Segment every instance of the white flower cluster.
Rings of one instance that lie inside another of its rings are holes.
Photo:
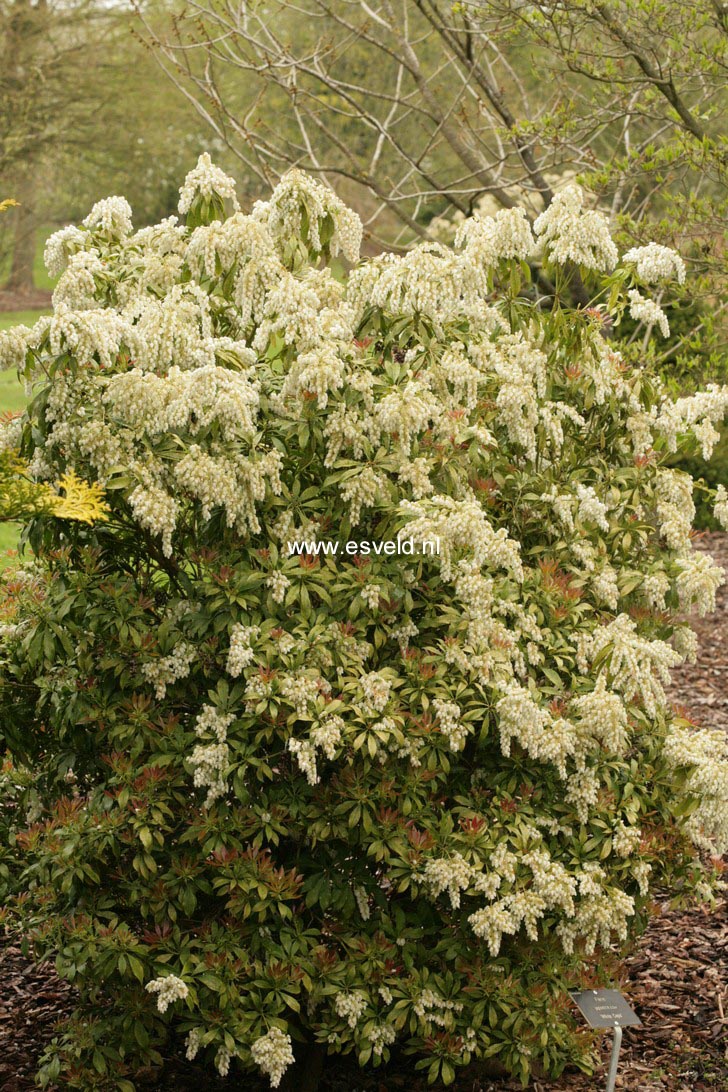
[[[343,487],[341,494],[344,500],[350,504],[350,515],[352,525],[359,524],[362,508],[373,506],[382,494],[386,484],[383,476],[367,466],[362,469],[356,476],[348,480]]]
[[[623,255],[622,260],[623,264],[631,264],[635,266],[636,275],[644,284],[651,285],[674,279],[680,284],[684,284],[686,274],[685,265],[682,258],[672,249],[651,241],[648,245],[632,248]]]
[[[474,500],[457,500],[448,496],[436,495],[418,502],[400,501],[400,510],[410,518],[406,528],[408,534],[420,543],[439,542],[440,551],[438,557],[443,579],[450,580],[454,575],[454,551],[465,550],[469,552],[475,565],[506,569],[519,581],[524,578],[518,543],[511,539],[505,529],[494,530],[480,504]]]
[[[368,583],[361,590],[360,594],[370,611],[374,612],[378,609],[381,596],[381,589],[379,585]]]
[[[603,530],[608,531],[609,527],[606,505],[598,499],[593,487],[586,487],[581,484],[577,486],[576,493],[579,503],[577,513],[579,520],[593,522]]]
[[[288,741],[288,748],[295,758],[301,772],[304,773],[310,785],[315,786],[320,780],[317,769],[315,748],[311,741],[307,740],[301,740],[291,737]]]
[[[554,719],[547,709],[538,704],[528,689],[515,682],[507,687],[504,696],[498,701],[496,708],[499,715],[499,726],[501,750],[507,757],[511,752],[511,742],[515,739],[533,759],[553,762],[562,778],[566,778],[566,759],[574,754],[577,744],[576,732],[573,725],[561,717]]]
[[[439,361],[439,368],[446,381],[453,387],[452,406],[455,412],[463,406],[471,412],[477,405],[479,383],[482,384],[483,376],[470,360],[463,346],[453,345],[446,349]],[[433,420],[438,420],[442,428],[440,407],[435,404],[429,412]],[[493,437],[487,433],[481,437],[485,444],[493,444]],[[407,477],[415,476],[411,470]],[[423,469],[427,468],[425,460]],[[425,488],[424,492],[432,491]]]
[[[195,721],[195,731],[198,736],[203,736],[207,733],[212,733],[220,744],[226,740],[227,729],[234,719],[234,714],[221,714],[215,707],[205,704]]]
[[[464,297],[473,308],[485,294],[487,279],[486,271],[479,271],[463,256],[457,255],[436,243],[425,243],[415,247],[403,256],[386,254],[359,266],[349,277],[348,298],[357,309],[357,314],[362,314],[369,305],[391,313],[409,315],[424,314],[438,324],[462,311]]]
[[[172,433],[193,436],[215,424],[224,440],[250,438],[255,429],[259,397],[257,386],[250,373],[234,371],[212,364],[185,371],[174,364],[163,377],[143,372],[140,368],[112,376],[102,399],[117,419],[152,438]]]
[[[373,671],[360,676],[358,682],[364,696],[363,708],[370,714],[381,713],[386,707],[390,697],[391,689],[391,681],[385,676],[379,672]]]
[[[229,752],[229,748],[224,744],[210,744],[205,746],[199,745],[195,747],[190,757],[190,762],[195,768],[193,784],[197,787],[206,787],[208,792],[205,802],[205,807],[209,807],[214,801],[226,791],[226,783],[223,776],[223,772],[227,765]]]
[[[202,1032],[201,1029],[195,1027],[190,1030],[186,1039],[186,1050],[185,1055],[188,1061],[194,1061],[201,1047]]]
[[[119,196],[113,196],[101,200],[94,205],[90,213],[83,221],[83,226],[91,230],[99,230],[115,238],[121,238],[130,234],[132,230],[132,210],[127,200]]]
[[[584,209],[584,193],[576,184],[570,184],[556,194],[548,208],[534,222],[534,231],[547,250],[550,260],[560,264],[573,262],[586,268],[608,273],[616,266],[618,259],[617,249],[611,237],[607,218],[600,212]]]
[[[314,746],[322,750],[325,755],[330,761],[336,757],[337,748],[341,742],[344,725],[343,719],[337,715],[332,715],[326,717],[311,730],[311,740]]]
[[[633,864],[631,871],[633,878],[637,881],[641,895],[646,896],[649,891],[649,877],[652,872],[652,866],[649,862],[641,860]]]
[[[670,767],[689,770],[688,777],[683,793],[696,801],[697,805],[687,821],[688,830],[696,845],[717,857],[728,851],[728,749],[725,733],[720,730],[697,730],[672,725],[664,743],[664,756]]]
[[[54,309],[48,328],[49,345],[54,356],[69,351],[84,362],[97,355],[104,368],[111,368],[120,353],[122,345],[131,339],[131,325],[124,316],[108,309],[73,310],[65,303],[59,302]]]
[[[268,698],[272,695],[273,689],[272,682],[270,678],[263,674],[259,673],[248,680],[245,691],[246,708],[248,712],[253,712],[261,701]]]
[[[427,1024],[433,1024],[440,1027],[452,1029],[454,1025],[454,1015],[463,1010],[463,1004],[441,996],[431,988],[425,987],[413,1001],[412,1009],[415,1015]]]
[[[54,307],[64,304],[74,310],[92,309],[97,306],[96,295],[98,288],[97,279],[103,277],[105,267],[96,248],[80,252],[70,257],[66,271],[62,273],[53,293],[53,301]]]
[[[281,571],[275,569],[266,579],[266,586],[270,588],[274,602],[283,603],[285,599],[287,591],[291,582],[289,578]]]
[[[419,629],[412,619],[409,619],[390,631],[390,637],[398,642],[402,655],[405,655],[411,638],[415,637],[420,633]]]
[[[509,882],[514,882],[516,877],[515,869],[517,862],[517,858],[515,854],[508,849],[507,843],[502,842],[493,852],[490,856],[489,863],[496,874],[503,879]]]
[[[317,673],[308,674],[303,668],[294,675],[288,675],[283,677],[280,684],[280,693],[295,710],[299,716],[305,717],[309,709],[309,705],[315,703],[320,693],[320,686],[323,681]]]
[[[628,725],[627,712],[624,701],[619,694],[607,689],[606,675],[603,671],[598,676],[595,687],[592,691],[573,698],[569,707],[570,716],[574,722],[583,741],[591,740],[611,754],[619,755],[624,753],[628,745]]]
[[[222,714],[214,706],[204,705],[195,722],[195,734],[201,738],[211,735],[216,739],[214,743],[196,745],[190,757],[190,763],[194,767],[193,782],[196,787],[204,787],[208,790],[204,807],[210,807],[214,800],[226,793],[227,787],[224,775],[229,759],[229,748],[227,744],[227,729],[235,718],[233,714]]]
[[[654,716],[666,703],[663,685],[669,685],[670,679],[669,669],[680,664],[682,657],[662,640],[650,640],[638,634],[636,622],[623,612],[609,623],[596,629],[582,649],[586,658],[581,665],[588,670],[588,664],[596,659],[603,650],[609,650],[609,655],[598,670],[600,674],[608,670],[611,686],[630,700],[639,695],[649,716]]]
[[[561,908],[568,918],[574,915],[574,900],[577,890],[577,879],[568,872],[564,865],[553,859],[544,848],[536,848],[523,855],[521,862],[531,870],[533,880],[532,887],[533,893],[542,899],[547,908]]]
[[[161,299],[148,296],[133,296],[119,315],[127,323],[124,331],[125,341],[135,362],[143,372],[156,372],[163,376],[173,364],[185,370],[194,369],[215,364],[217,343],[213,337],[209,298],[199,286],[191,282],[172,285]]]
[[[658,470],[655,482],[656,510],[661,534],[665,539],[670,549],[684,553],[691,549],[690,534],[695,513],[695,508],[692,497],[692,481],[689,476],[679,471],[668,468],[662,468]]]
[[[455,853],[451,858],[428,858],[424,868],[423,879],[435,897],[444,891],[448,892],[452,908],[457,910],[460,906],[460,891],[469,888],[472,877],[472,868],[459,853]]]
[[[598,944],[608,946],[613,936],[622,941],[626,940],[628,920],[634,913],[634,899],[614,885],[609,885],[603,868],[593,862],[585,862],[578,880],[579,898],[575,915],[572,919],[562,921],[556,928],[566,953],[573,953],[575,940],[579,937],[583,938],[586,955],[592,954]]]
[[[479,368],[493,371],[499,382],[496,404],[501,422],[512,444],[522,446],[529,460],[533,461],[536,457],[537,445],[536,431],[540,417],[538,403],[545,393],[546,375],[546,357],[539,346],[533,344],[521,334],[502,336],[495,345],[484,344],[470,350]]]
[[[661,571],[646,574],[643,578],[642,590],[646,600],[650,606],[658,610],[666,610],[666,596],[670,589],[671,583],[665,572]]]
[[[486,267],[493,265],[500,259],[515,259],[526,260],[535,248],[535,241],[524,209],[520,208],[498,210],[495,216],[482,216],[478,213],[462,222],[456,231],[454,243],[455,247],[463,247],[471,260]]]
[[[176,1001],[186,999],[189,993],[189,988],[183,980],[173,974],[150,981],[145,988],[147,992],[157,993],[157,1007],[160,1013],[165,1013],[168,1007]]]
[[[377,1057],[381,1057],[386,1047],[394,1043],[396,1039],[396,1029],[390,1024],[383,1023],[375,1024],[369,1031],[367,1037],[372,1044],[373,1050],[373,1054]]]
[[[337,1014],[340,1018],[345,1019],[351,1029],[355,1028],[367,1006],[367,997],[360,991],[351,991],[347,992],[339,991],[334,998],[334,1007]]]
[[[308,227],[308,241],[314,253],[320,253],[324,246],[323,231],[327,226],[330,234],[326,240],[332,257],[342,253],[347,260],[354,263],[358,260],[362,234],[362,225],[358,216],[344,204],[328,186],[298,170],[294,169],[285,174],[278,185],[270,202],[258,206],[257,215],[265,218],[269,230],[281,248],[292,238],[300,237],[302,230],[302,218],[305,211]]]
[[[366,891],[361,885],[354,885],[353,891],[358,910],[363,920],[368,921],[371,915],[369,901]]]
[[[576,760],[576,770],[567,777],[567,791],[565,797],[566,801],[573,805],[579,822],[587,825],[592,809],[598,805],[600,782],[595,769],[587,764],[583,755],[579,755]]]
[[[591,583],[592,590],[597,600],[616,612],[618,608],[619,600],[618,575],[616,570],[609,564],[605,564],[601,571],[594,577]]]
[[[433,705],[440,729],[446,737],[451,751],[457,752],[463,749],[469,732],[468,727],[461,722],[461,709],[456,703],[435,699]]]
[[[713,513],[715,518],[725,530],[728,530],[728,493],[724,485],[719,484],[716,491]]]
[[[592,862],[585,862],[580,871],[573,875],[541,849],[524,855],[524,862],[530,867],[533,877],[533,885],[515,891],[470,915],[468,921],[475,934],[486,941],[492,956],[498,956],[504,935],[514,936],[522,926],[530,940],[538,939],[537,924],[551,908],[560,908],[565,915],[556,928],[566,952],[572,952],[576,938],[582,937],[587,952],[592,952],[598,943],[608,945],[613,934],[622,939],[626,937],[627,921],[634,913],[634,901],[632,897],[607,883],[604,869]]]
[[[478,910],[469,916],[468,921],[475,935],[485,940],[491,954],[495,958],[499,953],[502,941],[503,935],[514,935],[517,929],[512,916],[507,908],[498,903],[494,903]]]
[[[86,245],[86,233],[74,225],[69,225],[50,235],[46,242],[44,250],[44,263],[50,277],[56,278],[64,271],[71,255],[75,253]]]
[[[670,332],[669,323],[665,313],[658,303],[645,297],[637,289],[628,290],[629,308],[630,315],[635,321],[644,323],[647,327],[657,325],[664,337],[668,337]]]
[[[223,1077],[229,1076],[230,1064],[233,1056],[225,1045],[219,1047],[216,1053],[214,1063],[219,1075]]]
[[[279,1087],[282,1078],[289,1066],[293,1064],[295,1060],[292,1048],[292,1038],[277,1027],[271,1027],[265,1035],[257,1039],[251,1046],[251,1056],[255,1064],[260,1068],[261,1072],[269,1077],[272,1089]]]
[[[635,852],[639,845],[642,835],[640,828],[626,826],[621,820],[617,824],[613,837],[613,847],[618,856],[625,858],[629,857]]]
[[[673,645],[684,661],[694,664],[697,660],[698,644],[698,637],[694,630],[688,625],[682,625],[675,628],[672,637]]]
[[[208,200],[214,196],[231,201],[236,211],[239,209],[234,180],[213,164],[209,153],[202,153],[195,167],[187,175],[180,191],[178,210],[182,216],[189,212],[196,198],[200,196]]]
[[[252,642],[260,633],[260,628],[256,626],[245,626],[241,624],[235,624],[231,630],[229,651],[226,666],[226,672],[234,678],[239,677],[245,667],[249,666],[254,661],[255,655]]]
[[[287,375],[281,393],[281,399],[295,397],[303,393],[312,393],[316,395],[318,406],[323,409],[328,405],[330,393],[342,388],[345,382],[346,366],[336,347],[320,344],[306,352],[298,355]]]
[[[551,486],[549,491],[540,496],[540,501],[552,507],[557,518],[566,531],[570,532],[574,532],[574,519],[573,515],[574,503],[574,498],[569,495],[560,494],[555,486]]]
[[[666,440],[669,452],[677,451],[677,438],[682,433],[690,433],[696,436],[701,442],[703,456],[706,460],[711,456],[714,445],[719,435],[713,426],[723,422],[728,411],[728,385],[720,387],[716,384],[708,384],[706,389],[674,400],[666,398],[654,419],[654,428]]]
[[[442,413],[442,408],[437,399],[416,380],[411,380],[399,388],[395,388],[376,404],[375,419],[383,432],[397,436],[404,455],[409,454],[414,437],[423,432],[431,421],[436,421]]]
[[[7,330],[0,331],[0,372],[11,368],[22,371],[25,361],[26,353],[29,345],[35,339],[34,330],[24,325],[19,325]]]
[[[277,494],[281,493],[280,470],[282,461],[279,452],[271,451],[257,458],[240,454],[224,457],[207,454],[200,445],[191,444],[185,456],[175,465],[174,476],[178,484],[200,501],[203,519],[209,519],[214,509],[218,507],[225,509],[227,526],[236,528],[242,533],[256,533],[261,530],[255,503],[263,500],[268,489]]]
[[[716,591],[725,581],[725,571],[708,556],[694,553],[677,560],[676,564],[679,571],[675,583],[680,603],[684,610],[695,606],[701,616],[716,610]]]
[[[133,513],[140,526],[161,537],[163,554],[169,558],[172,554],[172,535],[174,531],[179,507],[177,501],[164,489],[154,485],[144,486],[138,485],[129,496],[129,503]]]
[[[168,686],[181,679],[186,678],[189,673],[190,667],[197,657],[197,648],[185,641],[180,641],[175,647],[171,654],[143,665],[141,671],[146,680],[154,685],[156,698],[160,700],[165,697]]]

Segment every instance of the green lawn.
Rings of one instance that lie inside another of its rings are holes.
[[[29,311],[0,312],[0,330],[9,328],[16,325],[21,324],[28,326],[32,326],[39,317],[46,312],[42,310],[27,310]]]
[[[0,571],[4,570],[12,557],[7,551],[15,551],[19,535],[19,529],[16,524],[8,523],[0,523]]]
[[[36,289],[47,290],[52,290],[56,282],[49,277],[43,261],[43,254],[47,238],[58,229],[58,225],[47,225],[38,230],[36,238],[36,247],[34,265],[34,281]],[[0,286],[6,281],[10,267],[10,256],[7,252],[0,260]]]
[[[34,267],[34,279],[36,288],[51,291],[55,286],[57,278],[51,279],[48,274],[43,261],[43,254],[46,242],[49,236],[59,229],[57,225],[43,227],[38,233]]]
[[[10,411],[15,412],[22,410],[26,401],[23,387],[14,371],[0,372],[0,414]],[[4,568],[7,562],[7,551],[16,547],[19,532],[18,525],[10,523],[0,524],[0,569]],[[19,324],[32,325],[43,312],[39,311],[28,311],[24,312],[0,313],[0,330]]]
[[[16,412],[23,409],[26,401],[22,384],[13,370],[0,372],[0,414],[9,411]],[[31,327],[44,311],[23,311],[21,312],[0,312],[0,331],[22,323]]]
[[[8,411],[16,412],[23,409],[25,404],[25,397],[23,388],[14,371],[8,371],[4,372],[0,372],[0,415]]]

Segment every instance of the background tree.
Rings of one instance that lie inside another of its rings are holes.
[[[7,290],[23,295],[33,289],[33,267],[38,244],[37,229],[42,224],[67,222],[99,198],[121,190],[129,194],[142,223],[171,214],[177,201],[174,180],[210,141],[209,134],[187,102],[159,77],[158,67],[131,31],[130,9],[93,0],[0,0],[0,180],[4,192],[13,193],[19,202],[10,217],[2,251],[8,268]],[[147,10],[151,25],[164,4]]]
[[[191,0],[162,34],[147,22],[147,34],[168,77],[185,93],[220,140],[266,185],[290,164],[349,181],[373,242],[401,245],[432,234],[435,213],[465,215],[480,203],[489,212],[523,203],[536,215],[548,206],[559,183],[579,172],[630,239],[649,236],[688,252],[694,271],[710,275],[708,293],[725,271],[721,225],[725,217],[725,12],[711,0],[659,3],[654,0],[625,0],[618,4],[576,2],[524,5],[514,0],[454,4],[432,0],[316,0],[233,6],[210,0]],[[144,4],[136,4],[145,22]]]
[[[52,154],[83,140],[102,103],[90,92],[89,77],[104,67],[106,51],[98,47],[92,54],[91,41],[100,46],[106,20],[99,5],[90,0],[59,4],[48,0],[16,0],[0,3],[0,176],[6,190],[16,194],[20,204],[14,213],[12,258],[7,288],[23,292],[32,287],[40,177]]]

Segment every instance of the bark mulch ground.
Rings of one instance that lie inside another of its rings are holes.
[[[728,732],[728,584],[724,584],[717,595],[717,612],[702,619],[693,617],[692,623],[699,636],[699,659],[696,665],[686,664],[673,671],[673,696],[678,703],[683,704],[696,722],[704,727],[721,728]],[[698,549],[711,555],[726,571],[728,580],[728,534],[721,532],[711,532],[700,535],[695,544]]]
[[[665,902],[624,966],[622,987],[643,1021],[643,1028],[625,1029],[617,1087],[628,1092],[728,1092],[728,900],[715,909],[671,910]],[[72,1008],[72,989],[57,978],[51,966],[37,967],[25,960],[16,944],[0,941],[0,1045],[0,1092],[27,1092],[34,1087],[32,1076],[37,1058],[52,1036],[55,1023]],[[677,670],[672,695],[701,726],[728,728],[728,585],[720,590],[718,613],[694,623],[701,639],[698,664]],[[322,1092],[424,1092],[425,1086],[405,1061],[367,1078],[345,1061],[331,1059],[322,1082]],[[150,1075],[138,1085],[147,1092],[212,1092],[241,1086],[239,1076],[224,1082],[177,1057],[171,1058],[162,1075]],[[591,1092],[604,1087],[612,1036],[606,1034],[600,1043],[604,1067],[593,1077],[569,1072],[557,1081],[533,1080],[530,1092]],[[456,1092],[510,1092],[521,1086],[511,1082],[484,1078],[474,1073],[463,1073],[453,1087]],[[728,569],[728,534],[705,534],[696,544]],[[251,1092],[260,1092],[269,1086],[245,1075],[242,1086]]]

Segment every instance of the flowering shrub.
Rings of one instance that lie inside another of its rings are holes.
[[[5,636],[0,677],[9,745],[17,762],[34,763],[44,806],[16,839],[24,848],[26,894],[7,911],[80,990],[80,1011],[47,1055],[41,1076],[70,1088],[130,1088],[135,1065],[155,1063],[167,1037],[185,1037],[187,1053],[226,1073],[235,1066],[258,1069],[275,1088],[308,1042],[375,1067],[402,1049],[434,1080],[450,1083],[458,1066],[493,1057],[524,1078],[535,1064],[557,1074],[567,1062],[589,1065],[589,1040],[574,1028],[566,990],[614,972],[614,947],[645,921],[653,885],[708,897],[714,875],[708,859],[728,841],[726,743],[675,714],[664,694],[671,668],[696,652],[687,612],[711,610],[722,573],[691,547],[692,479],[663,465],[680,448],[709,456],[728,403],[728,387],[673,400],[650,377],[625,364],[604,331],[654,278],[682,275],[680,258],[659,248],[634,249],[621,266],[605,220],[571,186],[532,229],[518,209],[464,222],[452,248],[432,243],[356,264],[362,226],[325,186],[295,171],[249,213],[238,211],[232,183],[203,157],[182,188],[183,224],[174,218],[134,233],[127,202],[112,197],[48,242],[47,261],[60,274],[52,317],[0,336],[0,358],[19,367],[35,394],[22,427],[21,452],[39,481],[72,471],[103,486],[111,518],[89,527],[36,518],[28,532],[43,563]],[[289,554],[291,540],[396,540],[439,541],[440,553]],[[575,267],[594,293],[595,307],[574,313],[559,301]],[[557,291],[546,310],[531,295],[529,261],[540,261]],[[344,281],[326,263],[339,254],[355,266]]]

